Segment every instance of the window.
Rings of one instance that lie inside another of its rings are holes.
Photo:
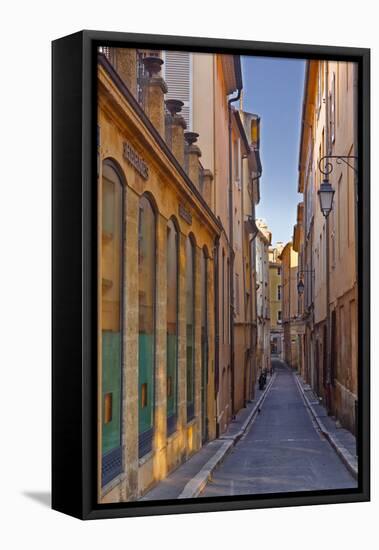
[[[322,87],[322,62],[319,62],[318,67],[318,75],[317,94],[317,107],[316,105],[317,111],[317,116],[319,116],[319,114],[321,107]]]
[[[336,90],[335,73],[333,72],[332,76],[331,87],[331,91],[329,99],[330,101],[330,139],[332,144],[334,144],[335,140],[335,133],[336,119],[335,106]]]
[[[240,312],[240,298],[239,279],[239,274],[237,273],[235,273],[235,302],[236,314],[238,315]]]
[[[279,310],[277,312],[277,323],[280,324],[281,324],[282,320],[282,312],[283,311]]]
[[[109,161],[105,161],[102,170],[102,224],[101,257],[102,299],[101,305],[102,339],[102,485],[106,484],[122,471],[121,434],[121,413],[122,391],[121,383],[122,361],[122,280],[123,250],[123,184],[113,164]]]
[[[234,175],[234,181],[239,184],[240,182],[240,145],[239,140],[235,140],[233,143],[233,155]]]
[[[166,373],[167,379],[167,433],[169,434],[176,430],[177,412],[177,380],[178,348],[178,233],[173,220],[169,220],[167,227],[167,369]]]
[[[277,270],[277,275],[280,276],[281,276],[281,267],[278,267]]]
[[[194,303],[195,295],[194,291],[195,269],[195,246],[191,238],[188,236],[186,244],[186,377],[187,399],[187,422],[191,420],[194,416],[194,333]]]
[[[282,289],[281,285],[278,285],[277,288],[277,299],[280,300],[281,300],[281,287]]]
[[[337,219],[337,241],[338,255],[338,259],[341,260],[342,252],[342,240],[343,226],[342,228],[343,223],[342,202],[342,190],[343,186],[342,181],[342,172],[338,180],[337,189],[337,207],[336,211]]]
[[[155,270],[156,262],[155,254],[156,250],[155,214],[151,202],[144,194],[140,199],[139,220],[138,266],[139,298],[139,341],[138,356],[139,412],[139,457],[143,456],[151,450],[152,445],[154,418],[154,391],[155,339],[155,284],[156,274]]]
[[[192,55],[190,52],[178,51],[164,51],[163,54],[164,63],[162,68],[163,70],[163,76],[167,85],[168,89],[165,99],[177,99],[183,101],[184,104],[182,108],[181,114],[185,120],[187,125],[187,130],[192,130],[193,107],[192,92]]]

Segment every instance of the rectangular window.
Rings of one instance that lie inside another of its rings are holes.
[[[277,271],[278,276],[281,276],[281,268],[279,267],[278,266]]]
[[[192,53],[183,51],[165,51],[163,54],[164,59],[163,70],[163,77],[167,85],[168,91],[165,95],[165,99],[177,99],[183,101],[184,104],[180,113],[183,117],[187,125],[187,130],[192,131],[193,116],[192,77],[193,73],[192,62]]]
[[[194,324],[195,320],[195,272],[195,247],[189,236],[186,243],[186,385],[187,391],[186,395],[187,399],[187,422],[193,418],[195,413],[194,405],[195,401],[194,386],[195,382],[194,373],[195,343],[195,328]]]
[[[277,299],[280,300],[281,300],[281,285],[278,285],[277,290]]]
[[[341,240],[342,222],[341,208],[342,206],[341,194],[342,184],[342,173],[338,181],[337,190],[337,227],[338,225],[337,234],[338,255],[338,259],[341,260],[342,238]]]
[[[109,392],[105,394],[104,399],[104,424],[107,424],[112,421],[112,392]]]
[[[236,310],[236,314],[239,314],[240,310],[240,306],[239,279],[239,274],[236,273],[235,276],[235,300]]]
[[[240,163],[239,144],[239,140],[235,140],[233,143],[233,154],[234,174],[234,179],[236,183],[240,183]]]
[[[145,408],[147,405],[148,397],[147,388],[147,384],[145,383],[144,382],[141,386],[141,408]]]
[[[330,101],[330,139],[332,144],[334,144],[335,140],[335,128],[336,124],[335,105],[336,89],[335,74],[333,71],[332,78],[331,86]]]
[[[283,311],[279,310],[277,312],[277,320],[278,324],[281,324],[282,320],[282,312]]]

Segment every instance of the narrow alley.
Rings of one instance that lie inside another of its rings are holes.
[[[262,406],[261,411],[250,428],[214,474],[201,496],[206,497],[227,495],[271,493],[275,492],[320,490],[356,487],[356,482],[342,463],[329,443],[319,431],[306,407],[296,382],[294,373],[281,361],[277,359],[272,361],[276,377]]]

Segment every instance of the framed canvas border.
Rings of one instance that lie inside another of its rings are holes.
[[[370,50],[346,47],[291,44],[94,31],[83,31],[52,42],[52,159],[52,398],[52,508],[82,519],[114,518],[119,517],[339,503],[370,500]],[[358,155],[359,159],[358,236],[358,265],[359,340],[358,397],[359,403],[358,426],[358,443],[359,469],[357,489],[288,493],[163,501],[97,504],[97,260],[97,192],[95,183],[97,167],[96,150],[97,132],[96,53],[98,45],[118,47],[153,46],[157,48],[247,55],[351,61],[358,63]]]

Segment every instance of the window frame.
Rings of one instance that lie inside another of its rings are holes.
[[[119,277],[120,277],[119,292],[120,305],[119,310],[120,342],[120,408],[119,412],[120,418],[120,445],[106,453],[101,452],[101,486],[104,488],[123,472],[123,459],[122,455],[123,439],[123,414],[122,410],[124,377],[123,369],[124,357],[124,302],[125,290],[124,286],[125,272],[125,241],[126,237],[125,232],[125,201],[126,179],[122,170],[115,159],[108,157],[102,160],[101,185],[102,207],[103,205],[103,189],[104,167],[109,167],[114,171],[121,189],[120,208],[120,235],[119,252],[120,256]],[[103,235],[102,231],[100,238],[101,242],[100,248],[102,259],[103,245],[102,241]],[[103,382],[101,382],[101,400],[103,405]],[[101,418],[103,426],[103,407],[101,407]],[[103,219],[100,220],[102,230],[103,228]],[[103,297],[99,306],[102,310],[102,305]],[[104,327],[100,326],[101,334]],[[103,369],[103,356],[102,358],[102,371]],[[102,284],[101,278],[98,284]],[[113,397],[112,399],[112,409],[113,407]],[[103,444],[103,433],[102,440],[101,444]]]
[[[139,198],[138,223],[138,263],[140,256],[140,245],[141,241],[140,234],[141,224],[140,226],[141,206],[141,201],[144,197],[149,204],[154,217],[154,222],[153,226],[154,234],[154,253],[153,264],[154,266],[152,300],[153,306],[153,339],[154,337],[152,356],[153,356],[152,369],[152,381],[153,385],[152,392],[152,420],[150,428],[141,433],[138,425],[138,455],[139,460],[152,451],[154,433],[155,431],[155,417],[156,385],[155,381],[156,371],[156,314],[157,288],[157,213],[156,203],[150,193],[146,192]],[[138,411],[140,408],[140,376],[140,356],[138,362]],[[138,336],[140,335],[140,316],[138,312]],[[138,295],[138,311],[140,306],[139,297]],[[139,286],[138,291],[139,294]]]

